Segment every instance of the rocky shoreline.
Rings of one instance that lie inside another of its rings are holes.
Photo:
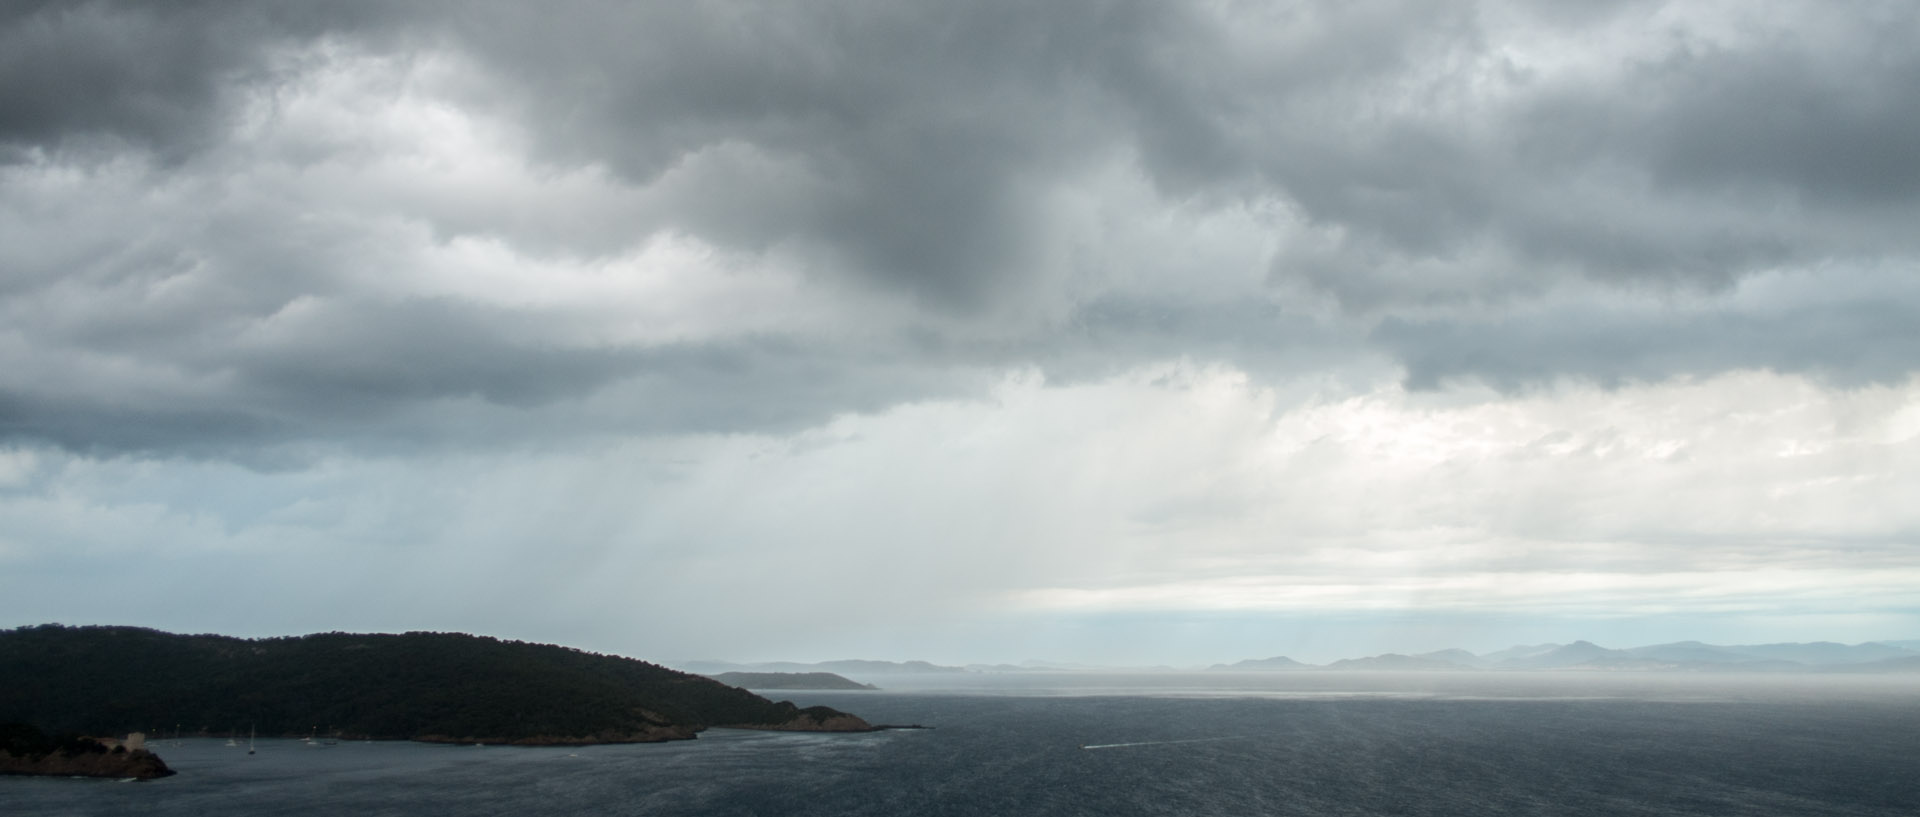
[[[21,758],[0,751],[0,775],[21,775],[112,778],[146,780],[169,776],[175,774],[158,756],[145,749],[121,753],[84,753],[76,755],[51,754],[35,758]]]
[[[136,744],[131,750],[117,741],[104,741],[83,737],[54,740],[25,724],[6,724],[0,727],[0,775],[88,777],[148,780],[176,774],[158,756]]]

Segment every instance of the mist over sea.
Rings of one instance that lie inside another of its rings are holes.
[[[368,814],[613,815],[1902,815],[1920,814],[1920,678],[1629,674],[1166,674],[1155,675],[1042,674],[910,676],[880,679],[880,692],[774,693],[802,704],[841,707],[876,722],[925,724],[937,728],[842,735],[709,730],[695,741],[662,744],[543,748],[345,742],[323,747],[287,740],[263,741],[254,757],[217,739],[160,740],[154,747],[180,775],[151,783],[0,777],[0,815]]]

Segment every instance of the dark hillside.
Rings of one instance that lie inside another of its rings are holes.
[[[360,634],[333,633],[255,640],[212,635],[175,635],[142,628],[43,625],[0,632],[0,721],[19,720],[52,732],[172,734],[176,724],[189,733],[245,733],[251,723],[261,735],[308,735],[312,729],[347,737],[546,742],[654,740],[689,737],[700,728],[723,725],[856,729],[866,724],[824,707],[800,710],[715,681],[636,660],[553,646],[450,633]]]

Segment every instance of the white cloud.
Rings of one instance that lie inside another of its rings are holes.
[[[1920,513],[1900,499],[1920,489],[1920,385],[1829,391],[1800,378],[1755,372],[1613,390],[1570,384],[1515,399],[1471,390],[1411,395],[1395,386],[1286,399],[1231,369],[1170,362],[1094,383],[1050,384],[1034,372],[1009,377],[987,399],[922,402],[840,419],[799,435],[692,436],[419,460],[335,459],[309,470],[257,475],[230,466],[70,460],[41,489],[5,501],[9,530],[36,532],[26,559],[128,558],[159,574],[219,551],[267,575],[313,575],[409,599],[364,619],[393,628],[467,619],[524,633],[581,632],[622,649],[687,656],[913,626],[935,634],[987,616],[1049,617],[1125,613],[1346,615],[1412,611],[1584,618],[1768,614],[1786,606],[1831,616],[1912,609],[1920,575],[1911,568]],[[328,592],[294,593],[276,618],[288,629],[329,627]],[[489,601],[522,592],[547,599],[542,612],[513,622]],[[644,626],[675,615],[674,633]],[[948,646],[991,655],[991,644]]]

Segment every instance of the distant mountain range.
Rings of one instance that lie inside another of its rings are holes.
[[[705,660],[679,662],[675,667],[686,672],[709,676],[716,676],[725,673],[832,673],[844,675],[887,675],[948,673],[967,672],[967,667],[937,665],[918,660],[901,662],[872,660],[838,660],[813,663],[781,662],[741,663]]]
[[[1521,645],[1481,655],[1458,648],[1414,655],[1388,654],[1335,661],[1323,666],[1308,665],[1282,657],[1249,660],[1209,667],[1210,671],[1336,670],[1576,670],[1830,672],[1887,672],[1920,671],[1920,642],[1870,642],[1852,645],[1827,642],[1744,645],[1716,645],[1688,641],[1613,650],[1584,640],[1566,644]]]
[[[1343,659],[1317,666],[1284,656],[1243,660],[1204,668],[1214,672],[1339,671],[1438,671],[1461,670],[1534,671],[1654,671],[1839,672],[1920,672],[1920,643],[1920,639],[1849,644],[1830,642],[1718,645],[1687,641],[1614,650],[1583,640],[1565,644],[1520,645],[1482,655],[1455,648],[1413,655],[1389,654]],[[907,674],[1058,672],[1152,672],[1183,671],[1172,667],[1123,667],[1035,661],[1015,664],[938,665],[923,661],[840,660],[815,663],[778,662],[749,664],[698,660],[677,665],[684,670],[713,676],[726,672],[832,672],[858,679]]]

